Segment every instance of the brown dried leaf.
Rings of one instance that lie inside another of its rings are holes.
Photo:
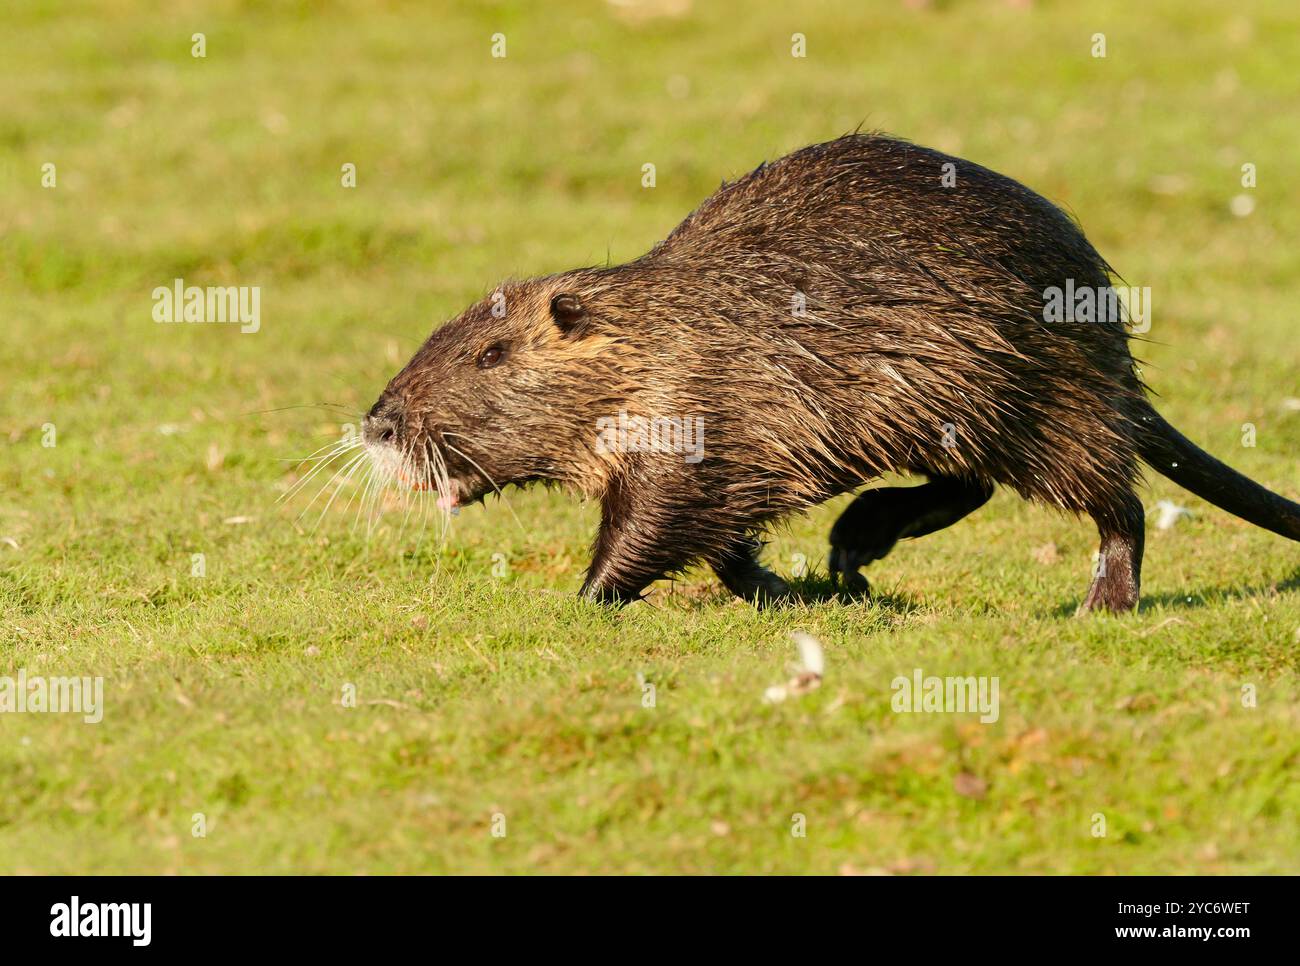
[[[987,783],[980,777],[968,772],[959,772],[954,781],[954,790],[961,796],[977,800],[983,799],[987,791]]]

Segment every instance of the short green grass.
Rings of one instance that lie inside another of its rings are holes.
[[[1015,176],[1070,208],[1130,284],[1152,286],[1156,313],[1144,369],[1166,415],[1203,446],[1292,498],[1299,497],[1300,246],[1296,246],[1300,31],[1290,3],[991,3],[758,5],[678,0],[528,4],[28,2],[6,10],[0,36],[0,674],[103,675],[107,710],[100,725],[61,715],[0,714],[0,869],[9,872],[1296,872],[1300,855],[1300,552],[1155,479],[1144,500],[1177,499],[1195,516],[1149,538],[1143,608],[1136,616],[1073,619],[1096,545],[1090,526],[1003,495],[955,529],[905,546],[871,572],[879,595],[872,603],[834,599],[821,576],[825,536],[842,500],[775,532],[768,556],[785,573],[807,557],[806,605],[761,613],[727,598],[705,571],[656,588],[651,601],[614,615],[575,600],[597,509],[553,492],[522,493],[460,515],[443,549],[391,512],[370,536],[335,505],[315,530],[274,503],[296,476],[290,459],[337,437],[429,330],[503,278],[636,256],[726,177],[865,123],[961,154]],[[262,331],[154,324],[149,293],[173,280],[262,286]],[[891,712],[891,680],[913,672],[999,678],[1001,718]],[[820,690],[771,705],[762,693],[788,676],[796,628],[825,641],[828,673]],[[807,35],[807,58],[789,55],[794,32]],[[357,165],[357,188],[340,186],[342,164]],[[495,32],[507,35],[507,58],[489,56]],[[190,56],[193,33],[206,34],[207,58]],[[656,164],[657,187],[641,188],[642,164]],[[1090,56],[1094,33],[1106,34],[1107,57]],[[1245,163],[1257,166],[1257,188],[1240,185]]]

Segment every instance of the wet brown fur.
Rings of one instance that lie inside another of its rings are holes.
[[[599,600],[627,601],[652,581],[699,561],[709,562],[737,594],[764,599],[782,594],[784,585],[756,563],[756,535],[774,521],[891,472],[927,475],[932,489],[867,491],[843,516],[831,541],[845,575],[888,551],[894,540],[943,527],[978,506],[998,483],[1038,502],[1095,518],[1102,536],[1102,568],[1083,606],[1125,609],[1137,603],[1143,511],[1134,490],[1143,458],[1203,495],[1217,483],[1233,491],[1220,504],[1292,538],[1300,537],[1300,511],[1196,450],[1153,413],[1135,369],[1123,320],[1045,322],[1044,291],[1050,286],[1107,287],[1113,272],[1068,216],[1034,192],[985,168],[889,137],[857,134],[796,152],[720,188],[653,250],[630,263],[511,283],[435,332],[386,390],[374,413],[397,422],[397,442],[418,462],[436,451],[466,500],[512,482],[553,481],[603,501],[602,524],[584,591]],[[597,450],[597,420],[623,411],[644,416],[704,417],[704,459],[692,465],[673,453],[604,453]],[[578,318],[558,320],[552,302],[560,294],[576,298]],[[483,370],[475,362],[493,345],[504,349],[504,362]],[[1197,478],[1178,479],[1180,455]],[[943,186],[947,164],[955,165],[955,186]]]

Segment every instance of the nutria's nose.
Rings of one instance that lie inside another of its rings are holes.
[[[371,444],[392,444],[402,431],[404,419],[403,412],[399,399],[384,393],[372,408],[363,421],[362,434],[364,442]]]

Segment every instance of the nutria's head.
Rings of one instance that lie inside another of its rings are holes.
[[[616,370],[621,348],[617,336],[599,317],[599,283],[573,274],[507,284],[432,333],[408,364],[391,380],[363,421],[362,439],[381,474],[415,488],[437,490],[439,505],[448,510],[510,485],[552,480],[590,493],[601,491],[607,474],[607,459],[595,451],[595,419],[618,406],[609,389],[620,381],[600,374]]]

